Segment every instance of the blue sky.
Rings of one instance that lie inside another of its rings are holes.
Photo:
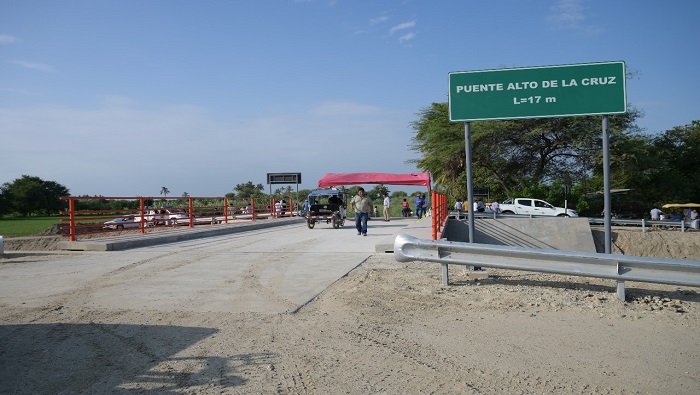
[[[2,0],[0,10],[0,182],[10,182],[24,174],[62,183],[75,195],[130,196],[157,196],[164,185],[174,195],[221,196],[247,180],[265,185],[268,172],[302,172],[301,188],[313,188],[324,173],[367,172],[411,173],[418,170],[405,161],[418,158],[409,148],[417,112],[434,102],[447,102],[448,72],[613,61],[623,61],[638,76],[627,82],[627,101],[645,114],[638,124],[649,133],[656,133],[700,119],[700,23],[700,1],[506,0],[499,1],[337,0],[224,1],[46,0]],[[390,191],[418,188],[390,186]]]

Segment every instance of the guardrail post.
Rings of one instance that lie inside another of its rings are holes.
[[[619,299],[619,300],[624,302],[626,298],[625,293],[625,282],[623,281],[618,280],[617,283],[617,295]]]
[[[647,232],[646,231],[646,222],[644,218],[641,221],[643,233]]]

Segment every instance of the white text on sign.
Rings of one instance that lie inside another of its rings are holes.
[[[455,87],[456,93],[471,93],[497,91],[510,90],[522,90],[542,88],[560,88],[586,86],[613,85],[617,84],[616,76],[608,76],[606,77],[597,77],[583,78],[578,81],[576,79],[562,80],[545,80],[540,82],[534,81],[511,82],[506,85],[502,83],[492,83],[482,84],[460,85]]]

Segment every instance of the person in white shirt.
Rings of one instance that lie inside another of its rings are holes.
[[[389,211],[390,207],[390,199],[388,193],[384,195],[383,205],[383,209],[384,221],[388,222],[389,220],[390,222],[390,215]]]
[[[275,204],[275,211],[276,217],[280,217],[281,216],[282,208],[282,202],[280,201],[276,201]]]
[[[664,214],[662,211],[655,207],[650,211],[651,219],[654,220],[659,220],[661,219],[661,215]]]

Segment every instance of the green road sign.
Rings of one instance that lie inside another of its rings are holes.
[[[626,75],[624,62],[607,62],[582,64],[521,68],[458,72],[449,73],[449,111],[450,121],[466,121],[570,116],[579,115],[613,114],[626,112]]]

